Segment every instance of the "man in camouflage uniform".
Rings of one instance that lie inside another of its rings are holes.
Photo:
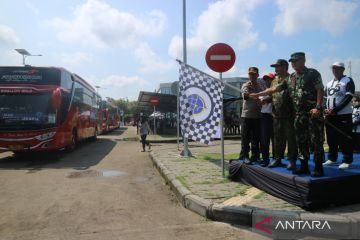
[[[294,105],[296,114],[294,123],[298,148],[300,155],[301,165],[300,169],[295,170],[293,174],[309,174],[308,161],[310,157],[310,143],[312,143],[314,148],[314,156],[315,168],[311,175],[315,177],[323,176],[323,168],[322,164],[324,160],[324,150],[323,146],[324,140],[324,124],[322,108],[323,104],[324,88],[320,74],[317,70],[305,67],[305,54],[302,52],[297,52],[292,54],[289,60],[295,72],[291,74],[290,78],[293,95]]]
[[[291,94],[290,74],[288,72],[288,63],[285,59],[280,59],[270,67],[275,67],[276,77],[272,82],[271,87],[260,93],[256,94],[251,94],[251,97],[255,97],[272,94],[272,113],[273,117],[274,139],[274,147],[273,160],[268,167],[277,167],[282,166],[281,159],[284,158],[284,154],[287,142],[288,148],[288,156],[289,163],[286,169],[292,170],[296,170],[297,148],[295,135],[294,122],[295,115],[293,102]]]

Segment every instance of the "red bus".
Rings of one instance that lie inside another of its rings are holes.
[[[62,148],[74,149],[79,141],[88,138],[96,139],[100,125],[99,112],[100,97],[92,86],[79,76],[70,72],[63,68],[51,67],[36,67],[25,65],[27,66],[0,66],[0,151],[12,151],[16,153],[31,151],[46,151],[64,149]]]
[[[101,103],[102,121],[102,132],[108,132],[120,127],[120,113],[118,107],[115,106],[109,102],[105,100],[104,99]]]

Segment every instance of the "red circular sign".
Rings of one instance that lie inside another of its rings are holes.
[[[232,68],[235,62],[236,58],[234,50],[228,45],[224,43],[217,43],[213,45],[207,50],[205,58],[206,62],[209,68],[216,72],[225,72]]]
[[[152,106],[156,106],[159,105],[159,100],[157,96],[152,96],[149,101]]]

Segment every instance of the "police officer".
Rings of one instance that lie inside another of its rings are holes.
[[[326,120],[331,124],[326,124],[326,131],[327,141],[329,148],[328,160],[322,165],[331,165],[335,164],[337,160],[339,147],[341,147],[343,155],[342,164],[340,164],[339,169],[348,169],[353,160],[353,149],[351,136],[352,130],[352,109],[351,102],[353,95],[355,92],[355,86],[354,82],[351,78],[344,75],[345,65],[341,62],[335,62],[332,66],[332,70],[334,77],[330,82],[328,82],[325,88],[326,106],[325,112]]]
[[[275,67],[276,77],[272,82],[271,87],[260,93],[256,94],[249,94],[253,97],[255,97],[272,94],[272,112],[273,118],[274,140],[274,146],[273,159],[269,166],[270,168],[283,166],[281,161],[284,156],[285,149],[286,147],[286,142],[288,146],[288,156],[289,163],[287,167],[288,170],[296,170],[297,149],[294,126],[294,120],[295,116],[290,80],[290,75],[288,72],[288,62],[283,59],[279,59],[270,67]]]
[[[241,159],[247,164],[252,164],[252,162],[259,161],[259,157],[260,153],[259,149],[260,139],[260,129],[261,105],[259,99],[255,99],[249,98],[249,94],[258,92],[263,91],[266,87],[264,82],[258,79],[259,75],[259,71],[257,67],[250,67],[248,70],[249,81],[248,81],[242,85],[241,90],[243,98],[243,104],[241,116],[242,120],[241,131],[241,151],[239,157]],[[249,146],[251,142],[251,158],[249,158],[250,146]]]
[[[309,174],[308,161],[310,157],[310,141],[314,148],[314,156],[315,168],[312,172],[311,175],[315,177],[323,176],[323,172],[324,150],[323,146],[324,140],[324,134],[323,107],[324,87],[322,83],[322,79],[320,74],[317,70],[305,67],[305,53],[301,52],[297,52],[292,54],[289,60],[295,72],[291,74],[290,79],[292,88],[295,112],[295,121],[294,123],[297,143],[300,156],[301,167],[293,172],[295,174]]]

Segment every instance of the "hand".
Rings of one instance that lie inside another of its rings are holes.
[[[325,109],[324,113],[325,111],[325,115],[328,115],[326,116],[330,115],[334,115],[334,113],[333,109]]]
[[[262,106],[263,105],[262,100],[261,100],[258,98],[253,99],[255,100],[258,106]]]
[[[252,93],[248,95],[249,97],[253,99],[257,99],[258,98],[258,94],[254,93]]]
[[[310,110],[311,119],[312,118],[318,118],[320,115],[320,111],[318,109],[314,108]]]

